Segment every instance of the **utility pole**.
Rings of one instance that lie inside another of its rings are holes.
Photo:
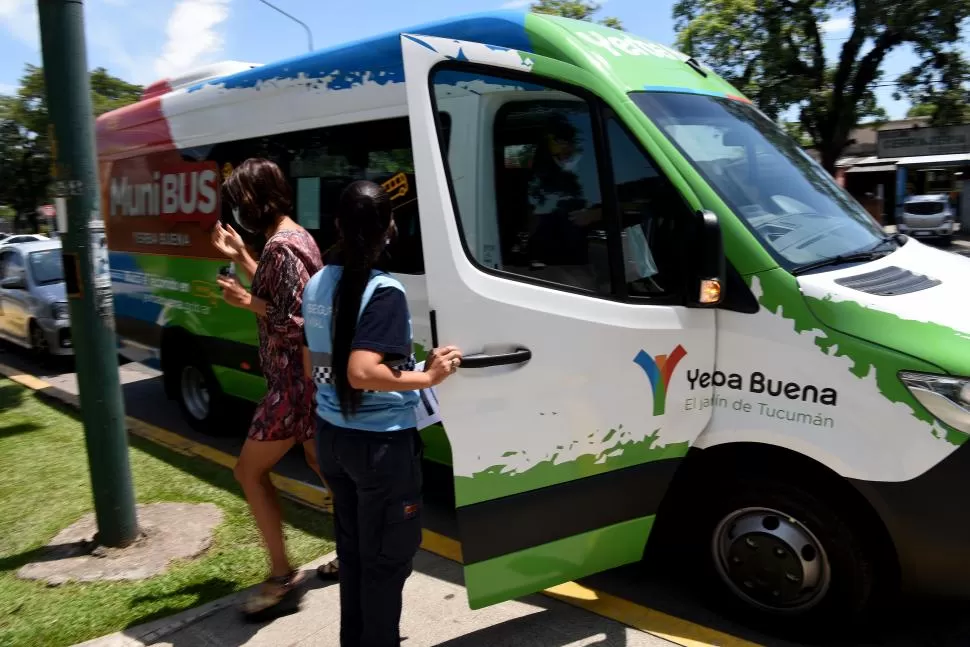
[[[259,0],[259,1],[296,23],[303,27],[307,35],[308,43],[308,51],[311,52],[314,50],[312,31],[308,25],[294,16],[281,9],[267,0]]]
[[[39,16],[47,104],[49,112],[54,194],[67,209],[67,233],[62,239],[62,253],[76,359],[81,406],[98,531],[97,542],[110,547],[125,547],[139,537],[129,460],[124,408],[119,375],[113,317],[113,303],[103,221],[100,215],[100,197],[89,74],[87,67],[82,0],[38,0]]]

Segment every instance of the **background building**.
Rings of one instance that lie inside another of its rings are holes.
[[[893,224],[905,196],[934,193],[947,193],[958,214],[964,231],[970,230],[970,124],[944,127],[930,127],[928,118],[920,117],[887,122],[879,126],[860,127],[851,134],[855,142],[846,149],[844,157],[837,162],[836,179],[882,223]]]

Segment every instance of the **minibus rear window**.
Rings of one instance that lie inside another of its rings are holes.
[[[868,249],[879,243],[884,235],[878,224],[822,167],[805,153],[798,144],[765,116],[748,104],[722,97],[676,92],[634,92],[630,96],[650,120],[655,123],[769,251],[781,266],[793,271],[840,255]]]

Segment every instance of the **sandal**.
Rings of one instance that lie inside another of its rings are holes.
[[[260,616],[273,609],[288,599],[296,592],[297,588],[305,579],[305,574],[300,571],[291,571],[288,575],[270,577],[265,580],[256,592],[249,597],[242,606],[242,613],[250,619]]]
[[[320,579],[327,581],[335,581],[339,580],[339,564],[337,559],[335,559],[328,563],[318,566],[317,570],[317,574]]]

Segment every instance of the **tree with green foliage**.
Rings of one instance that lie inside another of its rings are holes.
[[[13,208],[5,205],[0,205],[0,233],[8,231],[12,231],[14,218],[15,218],[15,212]]]
[[[936,105],[922,103],[913,105],[907,110],[906,118],[925,117],[932,117],[936,110]]]
[[[794,121],[786,121],[779,124],[786,133],[795,140],[804,148],[808,148],[812,146],[812,143],[810,138],[805,132],[800,122]]]
[[[31,135],[9,117],[11,100],[3,97],[0,101],[0,202],[6,204],[18,214],[34,214],[34,210],[42,201],[45,195],[49,176],[50,158],[46,138]],[[35,224],[35,218],[31,222]]]
[[[913,105],[907,116],[929,116],[933,126],[940,126],[970,123],[970,62],[960,49],[967,44],[962,44],[935,52],[931,51],[926,52],[923,58],[928,59],[930,63],[915,66],[899,78],[894,96],[897,100],[907,96]]]
[[[0,204],[10,205],[18,214],[28,214],[32,227],[36,227],[36,207],[46,200],[51,166],[49,135],[49,120],[42,68],[28,64],[16,95],[0,97]],[[92,101],[96,116],[138,101],[142,91],[142,86],[131,84],[111,75],[103,68],[96,68],[91,74]]]
[[[531,10],[536,13],[555,15],[579,20],[592,21],[594,16],[603,8],[601,4],[587,0],[538,0],[532,6]],[[612,28],[622,30],[623,26],[621,21],[614,17],[607,17],[599,20],[599,23]]]
[[[775,119],[787,110],[797,107],[801,127],[819,153],[823,166],[832,171],[843,150],[850,144],[850,132],[864,119],[885,119],[873,91],[883,79],[882,66],[889,52],[907,43],[926,59],[959,43],[963,23],[970,15],[970,2],[949,0],[810,0],[677,0],[673,8],[679,47],[688,54],[704,61],[753,100],[767,115]],[[827,56],[824,24],[834,17],[847,16],[852,23],[848,35],[835,55]]]

